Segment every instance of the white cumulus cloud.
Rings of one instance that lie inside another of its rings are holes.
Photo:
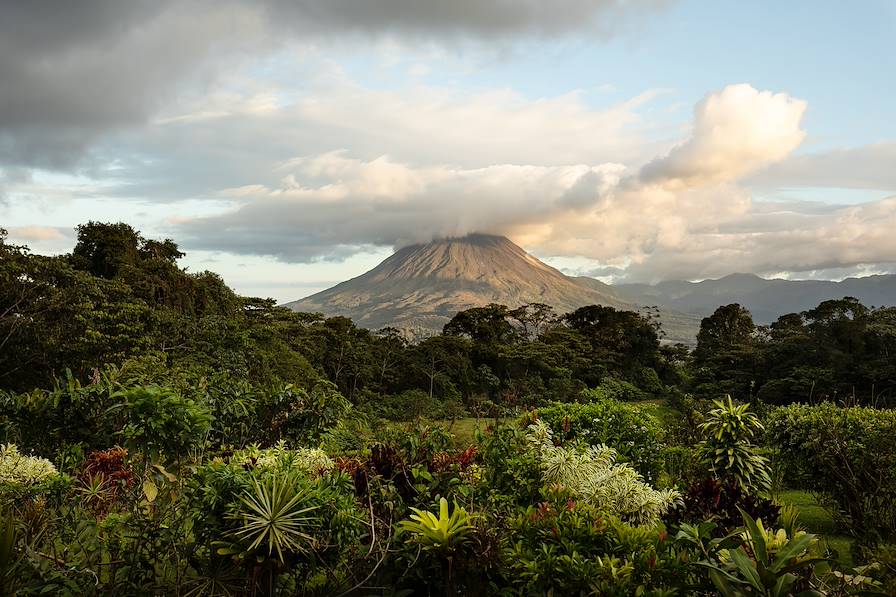
[[[759,167],[779,160],[789,155],[805,138],[805,132],[799,127],[808,103],[783,94],[757,90],[748,84],[729,85],[720,92],[707,95],[695,108],[694,129],[690,138],[676,147],[667,155],[648,164],[642,169],[640,177],[643,181],[686,186],[711,182],[732,180]]]

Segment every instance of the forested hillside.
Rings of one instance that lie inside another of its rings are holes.
[[[183,255],[175,241],[147,239],[125,223],[80,225],[72,253],[46,257],[0,240],[0,594],[288,594],[307,595],[486,594],[705,595],[886,594],[896,588],[896,447],[896,308],[870,308],[847,296],[759,327],[740,304],[722,305],[702,321],[696,349],[663,343],[655,317],[594,304],[560,314],[541,302],[515,308],[494,304],[457,312],[437,335],[412,343],[395,329],[367,330],[346,318],[291,311],[267,299],[238,296],[213,272],[189,273],[177,264]],[[814,529],[793,505],[792,495],[810,496],[828,522]]]

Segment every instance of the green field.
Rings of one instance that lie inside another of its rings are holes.
[[[452,421],[441,421],[442,425],[455,436],[454,441],[455,445],[459,448],[465,448],[471,445],[475,444],[475,437],[477,429],[483,431],[490,425],[495,425],[496,419],[490,418],[482,418],[469,417],[465,418],[459,418]],[[498,423],[507,419],[497,419]]]

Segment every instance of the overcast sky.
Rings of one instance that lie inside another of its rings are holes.
[[[744,271],[797,278],[832,278],[896,271],[896,2],[889,0],[763,2],[660,0],[355,0],[0,1],[0,222],[14,240],[46,253],[71,250],[74,226],[87,220],[126,221],[150,237],[173,237],[189,255],[181,262],[194,271],[212,269],[242,293],[294,300],[367,270],[402,244],[474,232],[501,233],[566,272],[599,276],[607,282],[700,279]]]

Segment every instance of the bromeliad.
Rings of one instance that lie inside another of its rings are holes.
[[[443,496],[440,500],[439,516],[427,511],[412,508],[413,513],[408,520],[401,521],[398,525],[401,530],[412,533],[417,541],[426,549],[451,550],[457,545],[467,540],[473,528],[470,515],[455,503],[453,511],[449,516],[449,506],[447,501]]]

